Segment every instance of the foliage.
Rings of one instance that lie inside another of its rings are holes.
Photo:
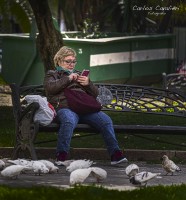
[[[73,33],[75,34],[71,33],[69,35],[67,31],[67,33],[63,33],[63,38],[75,38],[92,39],[103,38],[107,37],[107,34],[103,32],[100,31],[99,23],[98,22],[94,23],[91,18],[87,18],[83,21],[83,25],[81,28],[80,26],[81,32]]]
[[[100,30],[99,24],[98,22],[94,23],[92,21],[90,18],[88,18],[83,21],[83,26],[81,28],[83,35],[84,38],[94,38],[107,37],[107,34],[105,34],[101,32],[100,32],[99,28]]]
[[[2,31],[7,33],[12,32],[12,25],[10,20],[11,18],[13,23],[14,19],[16,23],[19,24],[20,29],[21,27],[21,32],[29,33],[31,29],[31,22],[33,15],[32,11],[27,1],[28,0],[1,0],[0,3],[0,15],[4,16],[3,17],[2,19],[3,27]],[[3,30],[4,29],[6,30]]]
[[[28,200],[33,199],[38,200],[42,199],[43,200],[47,200],[51,199],[54,200],[61,199],[75,200],[73,199],[80,200],[86,199],[91,200],[110,200],[115,199],[126,200],[149,200],[149,196],[153,200],[175,200],[179,199],[180,200],[184,200],[186,196],[185,192],[186,188],[186,185],[182,184],[183,185],[161,186],[147,187],[130,191],[126,191],[110,190],[102,187],[90,186],[77,186],[74,188],[66,189],[64,190],[52,187],[43,187],[21,188],[2,186],[0,188],[0,200],[8,200],[15,199],[24,200],[25,198]]]
[[[157,33],[162,26],[161,25],[162,23],[165,27],[165,32],[171,31],[172,26],[182,26],[186,23],[185,18],[186,2],[183,0],[176,1],[162,0],[147,0],[143,1],[133,0],[102,0],[98,1],[92,0],[65,0],[63,1],[57,0],[48,1],[51,11],[54,17],[58,19],[58,23],[60,24],[60,19],[64,19],[65,26],[67,31],[73,31],[80,30],[87,18],[91,19],[93,23],[99,22],[99,26],[101,31],[116,32],[122,32],[127,34],[152,33]],[[13,16],[19,24],[22,32],[29,32],[30,28],[30,22],[33,17],[33,13],[31,9],[27,0],[0,0],[0,15],[4,16],[2,22],[4,26],[11,26],[9,19]],[[156,11],[155,8],[157,5],[163,7],[175,6],[180,9],[172,9],[170,14],[170,18],[168,18],[168,11]],[[151,7],[155,10],[153,10],[150,15],[148,10],[144,9],[145,8]],[[98,38],[95,34],[92,35],[95,37],[89,36],[92,38]],[[134,9],[134,5],[135,6],[142,9]],[[97,31],[93,30],[94,34]],[[94,28],[97,26],[95,23]],[[166,18],[168,19],[166,22]],[[87,34],[87,38],[89,37]]]
[[[0,85],[6,85],[7,84],[1,75],[0,73]]]
[[[12,107],[4,106],[0,106],[0,139],[1,137],[0,143],[0,147],[7,147],[7,145],[9,146],[13,146],[15,137],[14,128],[14,123],[13,112]]]

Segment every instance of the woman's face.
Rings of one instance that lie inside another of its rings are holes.
[[[74,69],[77,62],[76,59],[76,57],[72,56],[68,56],[64,58],[64,59],[59,62],[59,66],[63,67],[63,68],[68,70],[71,71]]]

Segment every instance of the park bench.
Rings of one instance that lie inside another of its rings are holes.
[[[111,103],[103,106],[102,110],[108,113],[113,112],[118,112],[122,114],[127,112],[142,113],[148,114],[150,118],[150,114],[181,117],[182,118],[186,116],[185,96],[175,91],[165,89],[149,87],[145,86],[140,86],[120,84],[113,84],[95,83],[100,88],[106,87],[110,90],[113,96],[113,99]],[[11,91],[13,110],[15,121],[15,128],[16,140],[13,153],[13,159],[18,158],[20,153],[29,152],[32,159],[37,159],[35,148],[36,141],[37,135],[41,132],[46,132],[57,133],[59,127],[58,123],[54,121],[50,125],[46,126],[41,126],[40,124],[33,121],[33,117],[36,111],[39,107],[39,103],[25,104],[24,97],[29,94],[45,96],[43,85],[37,85],[23,86],[21,87],[15,84],[10,84]],[[151,134],[155,133],[172,134],[185,134],[186,126],[164,125],[134,124],[126,124],[123,121],[122,124],[114,124],[114,128],[116,133],[132,133],[139,134],[137,133]],[[95,133],[97,134],[96,130],[85,124],[78,124],[74,132],[81,132],[90,134]]]

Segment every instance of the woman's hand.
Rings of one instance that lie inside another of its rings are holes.
[[[77,80],[79,76],[77,73],[73,73],[69,75],[69,77],[70,81],[75,80]]]
[[[85,76],[79,76],[77,80],[77,82],[84,86],[89,85],[89,77]]]

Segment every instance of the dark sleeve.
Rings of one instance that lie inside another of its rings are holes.
[[[67,87],[70,83],[71,82],[68,76],[63,74],[58,75],[58,72],[54,71],[55,70],[51,70],[47,72],[44,78],[44,85],[45,91],[49,94],[58,94],[62,90]]]

